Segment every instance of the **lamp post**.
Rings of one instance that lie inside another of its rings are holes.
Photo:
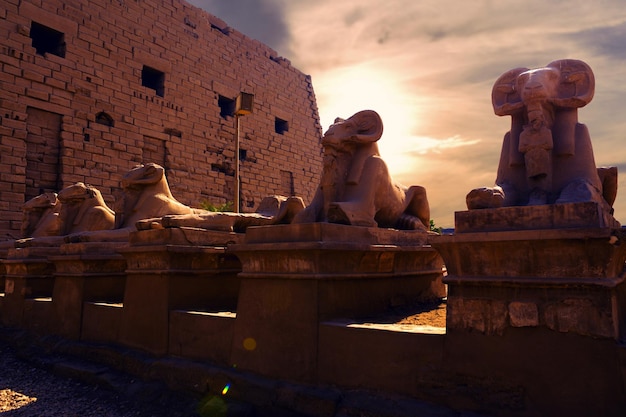
[[[234,181],[235,185],[234,194],[234,207],[233,209],[235,213],[240,213],[240,122],[239,118],[244,115],[252,113],[253,107],[254,95],[244,92],[240,92],[236,99],[235,108],[235,123],[236,127],[235,140],[235,176]]]

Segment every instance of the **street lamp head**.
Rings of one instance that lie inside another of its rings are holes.
[[[235,111],[236,115],[240,116],[244,115],[251,114],[253,110],[254,99],[254,95],[249,93],[241,92],[236,99]]]

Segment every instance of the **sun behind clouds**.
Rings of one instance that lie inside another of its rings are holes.
[[[316,85],[320,85],[317,96],[318,105],[320,109],[321,123],[325,131],[333,122],[336,117],[347,118],[360,110],[374,110],[381,116],[384,126],[383,135],[379,142],[379,147],[384,158],[391,167],[402,165],[408,162],[405,156],[405,147],[412,139],[412,133],[419,129],[420,114],[419,103],[406,93],[391,73],[382,68],[378,68],[374,63],[365,63],[361,65],[338,68],[324,73],[321,78],[314,80]]]

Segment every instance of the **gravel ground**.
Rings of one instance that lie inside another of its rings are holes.
[[[51,373],[18,357],[14,351],[0,340],[0,414],[4,417],[49,417],[53,416],[82,417],[177,417],[196,416],[194,412],[180,410],[191,408],[189,403],[180,406],[170,402],[165,404],[157,399],[151,402],[134,401],[131,395],[122,394],[102,387],[87,384]]]

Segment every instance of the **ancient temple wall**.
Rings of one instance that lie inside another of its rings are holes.
[[[217,18],[180,0],[150,1],[5,0],[0,11],[0,233],[19,234],[21,203],[41,191],[57,191],[80,180],[99,188],[109,204],[123,174],[138,163],[155,162],[164,166],[174,196],[183,203],[197,207],[203,199],[217,204],[234,200],[235,135],[234,100],[241,91],[254,95],[253,113],[240,117],[241,204],[244,211],[252,211],[264,196],[297,194],[310,202],[318,182],[321,159],[319,116],[311,80],[273,50],[235,30]]]

